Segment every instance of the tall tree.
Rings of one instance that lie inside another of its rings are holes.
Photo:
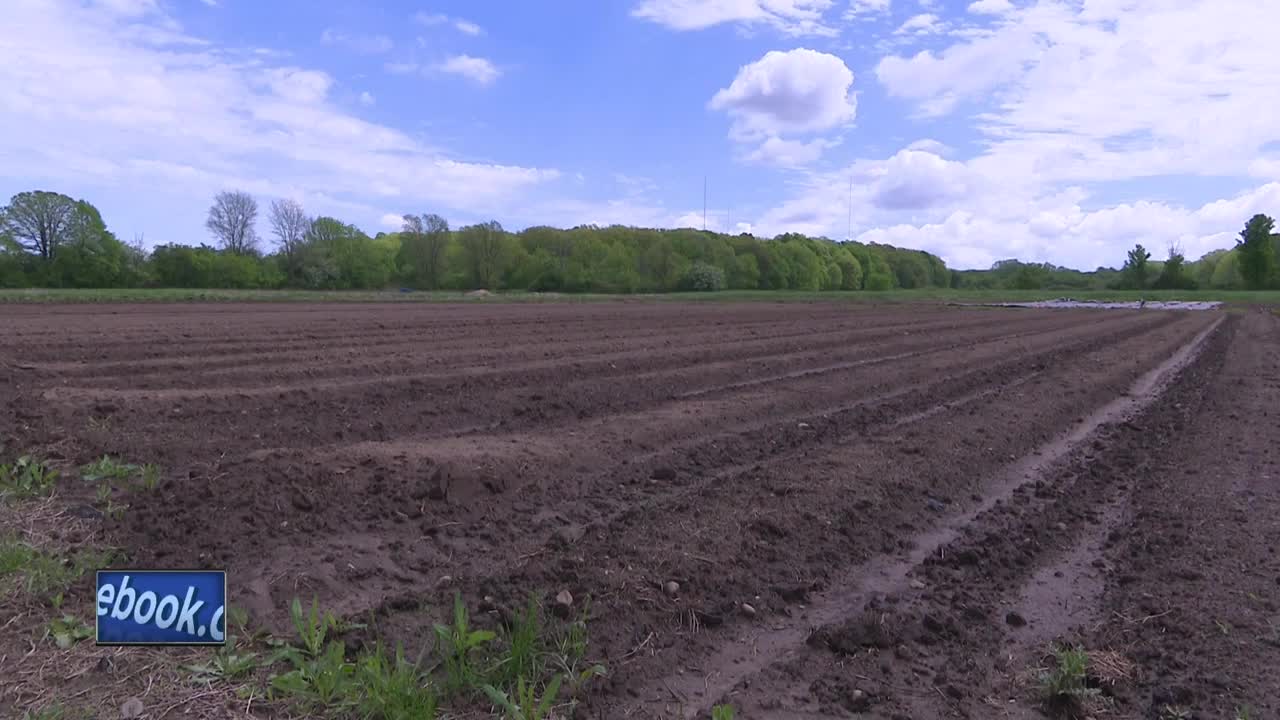
[[[1128,254],[1126,262],[1122,269],[1122,276],[1121,283],[1124,287],[1132,289],[1142,289],[1146,287],[1149,268],[1150,253],[1141,244],[1137,244]]]
[[[1240,271],[1247,289],[1256,290],[1265,288],[1272,278],[1276,263],[1275,249],[1271,240],[1271,233],[1274,227],[1274,219],[1262,214],[1257,214],[1250,219],[1240,234],[1240,239],[1235,246],[1239,252]]]
[[[496,220],[462,228],[459,232],[459,238],[472,285],[477,288],[497,289],[500,276],[505,268],[507,240],[502,226]]]
[[[1175,242],[1169,245],[1168,258],[1165,262],[1160,275],[1155,282],[1154,287],[1160,289],[1191,289],[1195,287],[1195,282],[1185,267],[1185,257],[1179,245]]]
[[[78,203],[66,195],[44,191],[21,192],[11,198],[10,204],[0,209],[0,235],[7,235],[22,248],[46,261],[52,260],[59,246],[68,241],[73,227],[77,222]]]
[[[226,251],[239,255],[255,254],[257,247],[256,221],[258,209],[256,200],[250,195],[242,191],[226,191],[218,193],[213,204],[209,209],[206,226]]]
[[[401,263],[412,268],[414,278],[424,289],[437,289],[440,285],[449,239],[449,224],[443,217],[433,214],[424,214],[420,216],[408,215],[403,216],[401,255]]]
[[[278,246],[284,258],[289,278],[296,278],[301,268],[302,252],[311,222],[300,203],[291,199],[280,199],[272,202],[269,212],[269,221]]]

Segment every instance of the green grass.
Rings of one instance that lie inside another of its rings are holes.
[[[18,577],[18,586],[29,595],[48,602],[56,607],[60,606],[67,590],[88,571],[105,567],[113,556],[109,551],[97,551],[81,550],[66,558],[43,552],[14,537],[0,537],[0,581],[6,581],[11,576]]]
[[[490,703],[496,715],[512,720],[542,720],[575,705],[585,682],[606,672],[602,666],[586,662],[586,615],[571,621],[545,619],[536,598],[531,598],[525,610],[494,631],[475,628],[461,596],[456,596],[450,624],[437,624],[429,663],[426,648],[416,661],[409,661],[399,647],[393,656],[380,645],[349,658],[343,641],[333,636],[355,626],[344,624],[313,602],[308,612],[296,599],[291,606],[298,645],[267,638],[278,650],[260,664],[238,646],[230,651],[242,658],[232,671],[230,658],[217,658],[187,669],[198,682],[211,683],[246,675],[262,665],[277,668],[268,680],[268,697],[315,717],[358,717],[367,720],[430,720],[438,716],[439,702],[446,701],[468,707]]]
[[[735,290],[700,293],[690,292],[622,295],[582,293],[535,293],[523,291],[499,292],[485,298],[468,298],[462,291],[402,292],[395,291],[219,290],[215,289],[0,289],[0,303],[134,303],[163,302],[397,302],[417,303],[468,302],[498,303],[521,302],[588,302],[642,300],[650,301],[789,302],[947,302],[1029,301],[1069,297],[1080,299],[1117,301],[1152,300],[1201,300],[1245,304],[1280,305],[1280,291],[1201,290],[1197,291],[1161,290],[1130,291],[1110,290],[960,290],[944,288],[929,288],[917,290],[843,292]]]
[[[1071,714],[1077,712],[1085,701],[1099,693],[1097,689],[1088,686],[1089,655],[1083,648],[1062,646],[1052,648],[1054,664],[1040,676],[1040,685],[1042,696],[1049,707]]]

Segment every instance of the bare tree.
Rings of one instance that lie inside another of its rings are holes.
[[[302,252],[311,222],[300,203],[290,199],[281,199],[272,202],[269,213],[269,221],[278,246],[285,257],[286,263],[290,277],[295,277],[300,269]]]
[[[44,191],[18,193],[12,198],[10,204],[0,209],[0,234],[7,234],[22,248],[47,260],[53,259],[58,247],[68,241],[77,222],[77,202],[66,195]]]
[[[250,195],[242,191],[224,191],[217,195],[208,215],[206,226],[217,239],[224,249],[235,254],[251,254],[256,251],[257,239],[255,224],[258,210],[256,200]]]
[[[449,224],[443,217],[433,214],[425,214],[421,216],[405,215],[402,230],[402,249],[415,272],[417,280],[428,289],[438,289],[449,237]]]

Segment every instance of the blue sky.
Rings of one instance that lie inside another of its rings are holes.
[[[1280,24],[1280,4],[1229,0],[562,0],[543,2],[343,2],[284,0],[8,0],[0,33],[0,197],[38,187],[92,200],[119,236],[154,243],[209,241],[202,222],[214,192],[247,189],[265,206],[276,197],[293,197],[313,213],[334,215],[372,232],[395,229],[401,213],[439,212],[456,225],[494,219],[515,230],[532,224],[620,223],[649,226],[701,226],[703,177],[709,185],[709,227],[770,235],[790,231],[927,248],[957,267],[982,267],[1012,256],[1088,268],[1122,263],[1125,249],[1141,241],[1159,256],[1174,241],[1192,257],[1229,244],[1250,214],[1280,210],[1280,56],[1270,50],[1269,29]]]

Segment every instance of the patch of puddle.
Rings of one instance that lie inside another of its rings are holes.
[[[1219,308],[1223,303],[1216,301],[1143,301],[1118,302],[1079,300],[1067,297],[1041,301],[990,303],[954,303],[963,306],[1040,308],[1055,309],[1085,308],[1098,309],[1139,309],[1205,311]]]

